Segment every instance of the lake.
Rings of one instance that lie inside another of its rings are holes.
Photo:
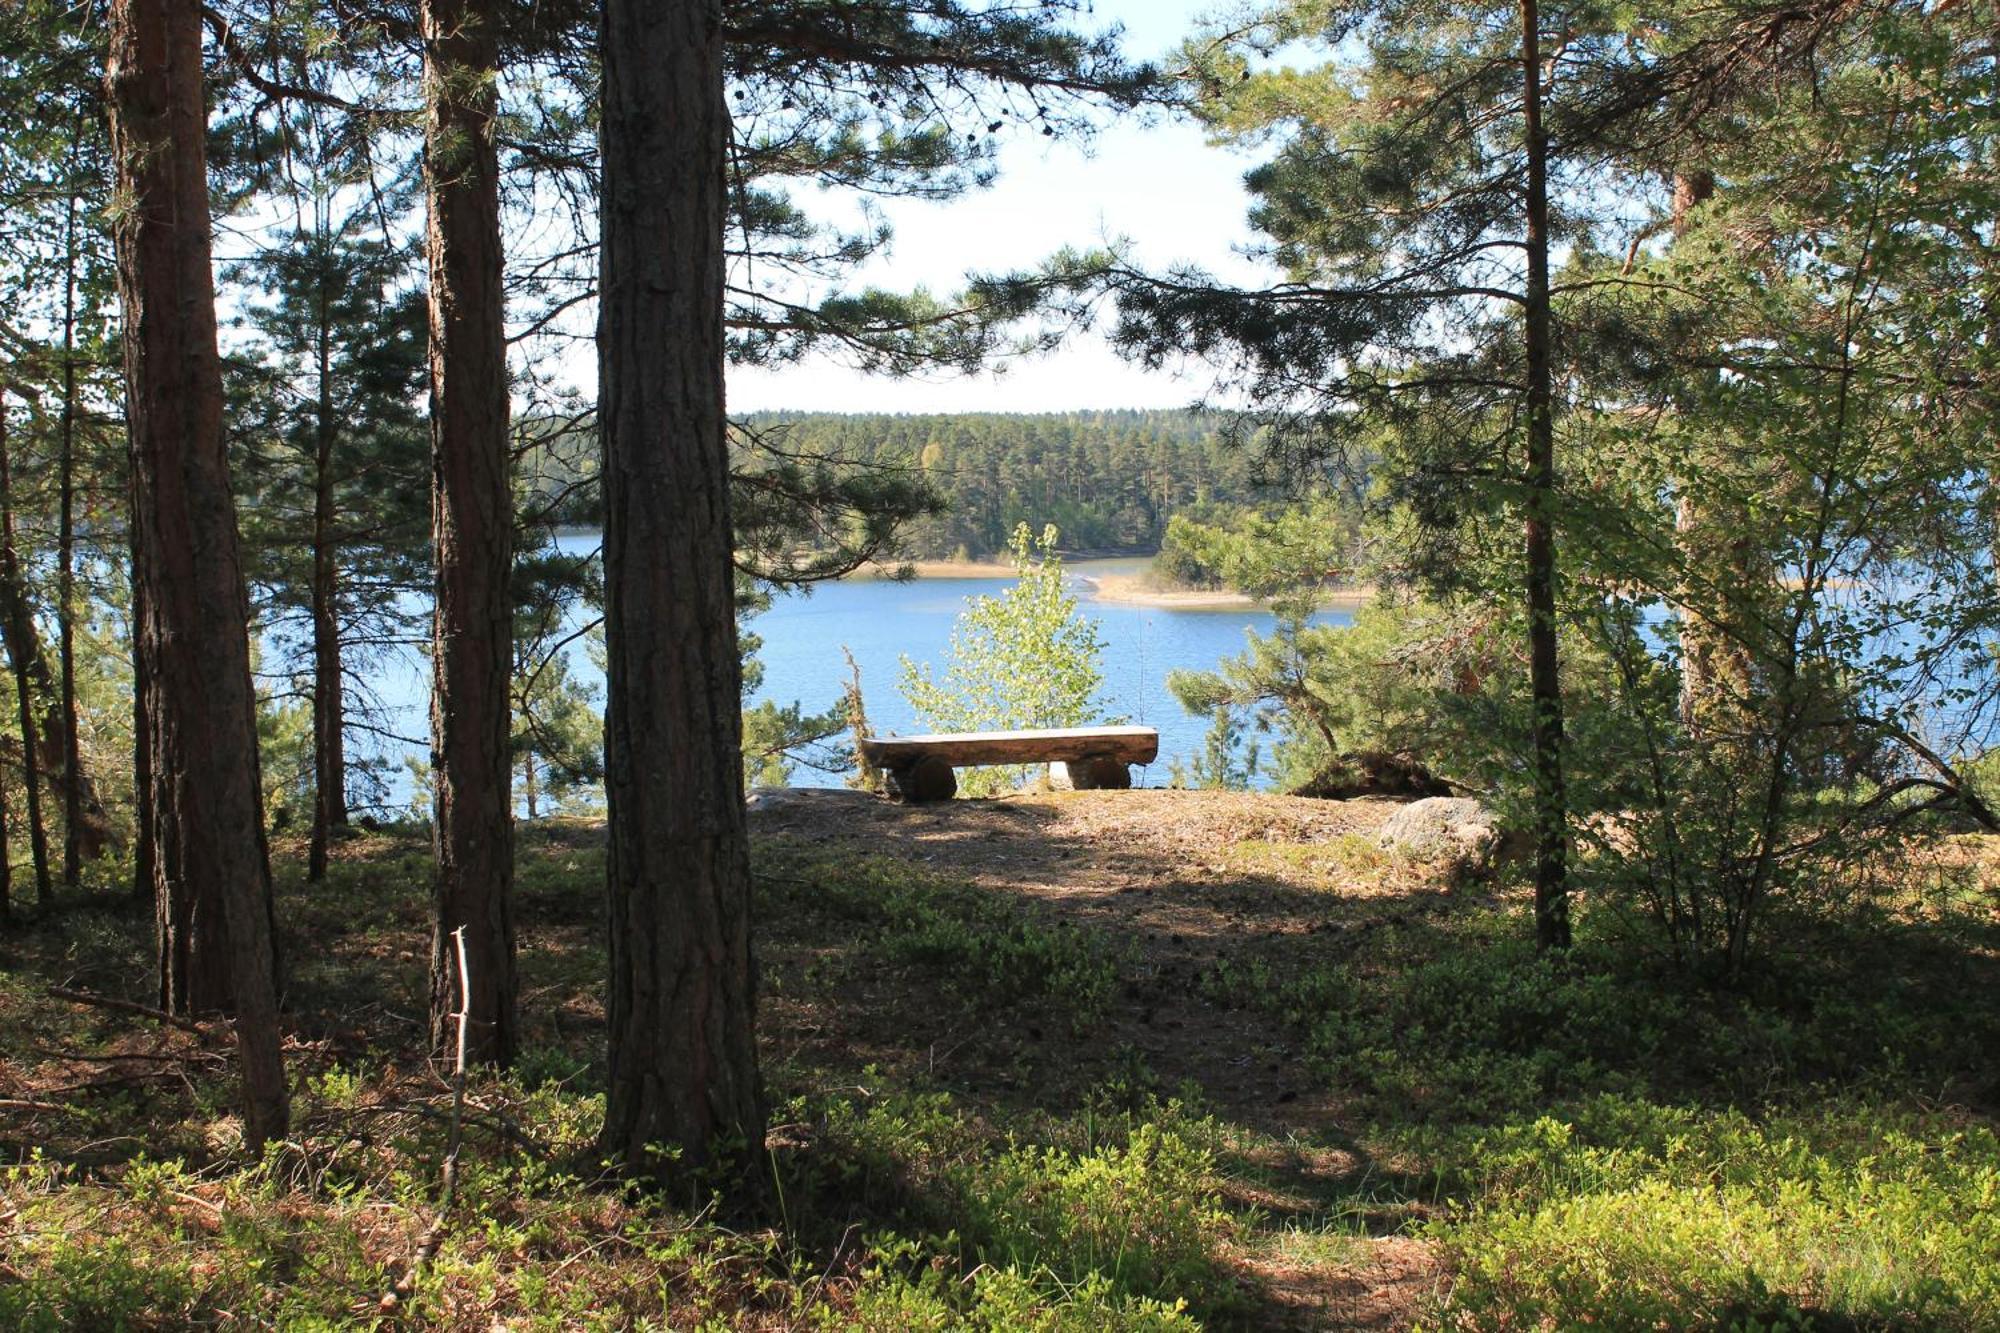
[[[841,649],[851,651],[862,672],[864,700],[875,731],[908,734],[925,730],[897,689],[903,655],[942,672],[953,626],[970,598],[1004,592],[1012,580],[995,578],[926,578],[903,584],[881,579],[850,579],[784,598],[749,624],[764,640],[765,680],[755,700],[800,701],[810,710],[822,710],[837,700],[846,669]],[[1166,687],[1166,674],[1177,669],[1207,669],[1244,650],[1246,631],[1271,632],[1275,618],[1264,611],[1168,609],[1093,602],[1081,588],[1080,614],[1096,622],[1104,646],[1099,704],[1105,719],[1155,727],[1161,734],[1160,760],[1134,776],[1144,785],[1166,785],[1169,760],[1186,759],[1200,750],[1209,719],[1187,715]],[[1075,580],[1136,571],[1144,560],[1078,561],[1067,567]],[[801,785],[839,785],[840,778],[801,770],[794,780]],[[1320,624],[1351,624],[1350,612],[1330,609],[1317,618]]]
[[[751,701],[801,702],[808,711],[824,711],[839,699],[847,672],[842,649],[850,650],[861,669],[866,709],[876,732],[909,734],[924,730],[897,689],[903,654],[942,672],[952,629],[970,597],[1002,593],[1012,582],[1005,578],[932,578],[903,582],[865,577],[818,585],[809,592],[784,595],[748,625],[763,641],[764,682]],[[1199,753],[1209,720],[1186,714],[1166,688],[1166,675],[1174,669],[1207,669],[1244,650],[1246,631],[1271,632],[1275,618],[1263,611],[1141,607],[1090,601],[1082,580],[1109,574],[1131,574],[1146,565],[1143,559],[1078,561],[1067,567],[1079,586],[1081,613],[1098,624],[1104,647],[1099,705],[1106,719],[1156,727],[1161,733],[1160,758],[1134,777],[1141,785],[1166,786],[1169,761]],[[408,737],[427,736],[429,673],[427,661],[409,655],[373,670],[368,684],[384,709],[383,729]],[[401,760],[414,750],[380,739],[355,738],[353,753],[390,759],[388,803],[407,804],[412,786]],[[580,639],[567,653],[572,674],[597,690],[596,705],[602,707],[603,676]],[[599,545],[599,534],[576,532],[557,538],[560,549],[585,556]],[[793,780],[800,785],[839,786],[842,778],[800,765]],[[1328,609],[1317,623],[1351,624],[1351,612]]]

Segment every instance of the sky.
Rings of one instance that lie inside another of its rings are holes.
[[[1174,120],[1123,118],[1106,125],[1087,146],[1025,133],[1001,144],[996,185],[948,203],[888,199],[882,208],[896,235],[891,250],[855,275],[852,286],[906,289],[921,285],[940,295],[961,289],[965,274],[1031,267],[1063,246],[1086,248],[1111,240],[1129,241],[1131,260],[1151,269],[1189,261],[1234,280],[1253,280],[1258,270],[1234,251],[1251,240],[1242,175],[1256,159],[1209,145],[1197,126]],[[1096,333],[1076,336],[1051,356],[1012,361],[1001,375],[938,375],[912,379],[867,376],[825,358],[772,369],[738,368],[729,377],[731,412],[777,409],[870,412],[1061,411],[1130,407],[1184,407],[1203,395],[1209,383],[1200,373],[1148,373],[1120,359]],[[1125,27],[1127,53],[1139,60],[1161,56],[1177,44],[1216,0],[1096,0],[1096,21]],[[838,200],[808,201],[839,212]]]

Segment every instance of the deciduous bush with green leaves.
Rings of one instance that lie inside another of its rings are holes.
[[[1009,547],[1018,582],[998,596],[973,597],[954,628],[943,673],[903,657],[900,690],[927,727],[945,732],[1071,727],[1097,722],[1103,645],[1096,622],[1080,614],[1077,597],[1069,587],[1056,548],[1058,530],[1050,524],[1037,540],[1024,523],[1016,527]],[[1017,784],[1028,769],[1013,766],[973,770],[961,778],[961,788],[969,794],[991,794]]]

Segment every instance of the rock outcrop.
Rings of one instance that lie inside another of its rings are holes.
[[[1475,799],[1459,797],[1436,797],[1415,801],[1392,814],[1382,826],[1377,839],[1379,847],[1417,860],[1449,863],[1456,875],[1475,877],[1490,871],[1504,843],[1503,832],[1492,811]]]

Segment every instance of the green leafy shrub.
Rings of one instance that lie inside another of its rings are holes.
[[[1887,1108],[1862,1104],[1757,1123],[1745,1117],[1609,1099],[1592,1107],[1579,1126],[1549,1118],[1481,1136],[1460,1155],[1468,1170],[1485,1176],[1497,1201],[1432,1231],[1452,1257],[1456,1278],[1444,1310],[1452,1327],[1541,1326],[1980,1329],[2000,1321],[2000,1144],[1989,1129],[1901,1117]]]
[[[1013,1327],[978,1321],[1017,1304],[1029,1327],[1069,1328],[1071,1315],[1094,1310],[1114,1320],[1110,1327],[1184,1327],[1177,1303],[1208,1310],[1225,1309],[1235,1294],[1220,1267],[1218,1251],[1235,1227],[1217,1192],[1213,1125],[1189,1116],[1178,1103],[1152,1103],[1148,1112],[1107,1118],[1089,1143],[1018,1143],[994,1154],[989,1131],[958,1110],[944,1094],[830,1100],[820,1107],[825,1151],[816,1158],[822,1177],[807,1188],[894,1219],[922,1239],[877,1237],[877,1274],[905,1275],[874,1297],[872,1320],[902,1309],[926,1328],[922,1314],[941,1305],[970,1319],[973,1327]],[[973,1279],[980,1270],[1006,1273],[1028,1286],[984,1291]],[[958,1261],[941,1269],[936,1260],[945,1253]],[[1034,1301],[1015,1301],[1031,1288]]]
[[[1211,1301],[1219,1296],[1212,1249],[1229,1224],[1210,1179],[1214,1166],[1207,1151],[1171,1130],[1145,1123],[1134,1128],[1127,1142],[1080,1153],[1058,1148],[1018,1148],[987,1168],[969,1173],[961,1185],[969,1201],[968,1227],[986,1261],[1013,1267],[1042,1265],[1067,1284],[1102,1276],[1118,1291],[1137,1293],[1202,1293]]]
[[[1096,622],[1082,616],[1055,549],[1058,529],[1049,525],[1036,541],[1025,523],[1017,526],[1009,549],[1018,582],[997,597],[973,597],[954,628],[942,677],[904,657],[900,690],[927,727],[947,732],[1084,726],[1101,716],[1095,699],[1101,682],[1102,643]],[[961,787],[970,794],[991,794],[1016,784],[1028,770],[1020,765],[972,770],[962,776]]]

